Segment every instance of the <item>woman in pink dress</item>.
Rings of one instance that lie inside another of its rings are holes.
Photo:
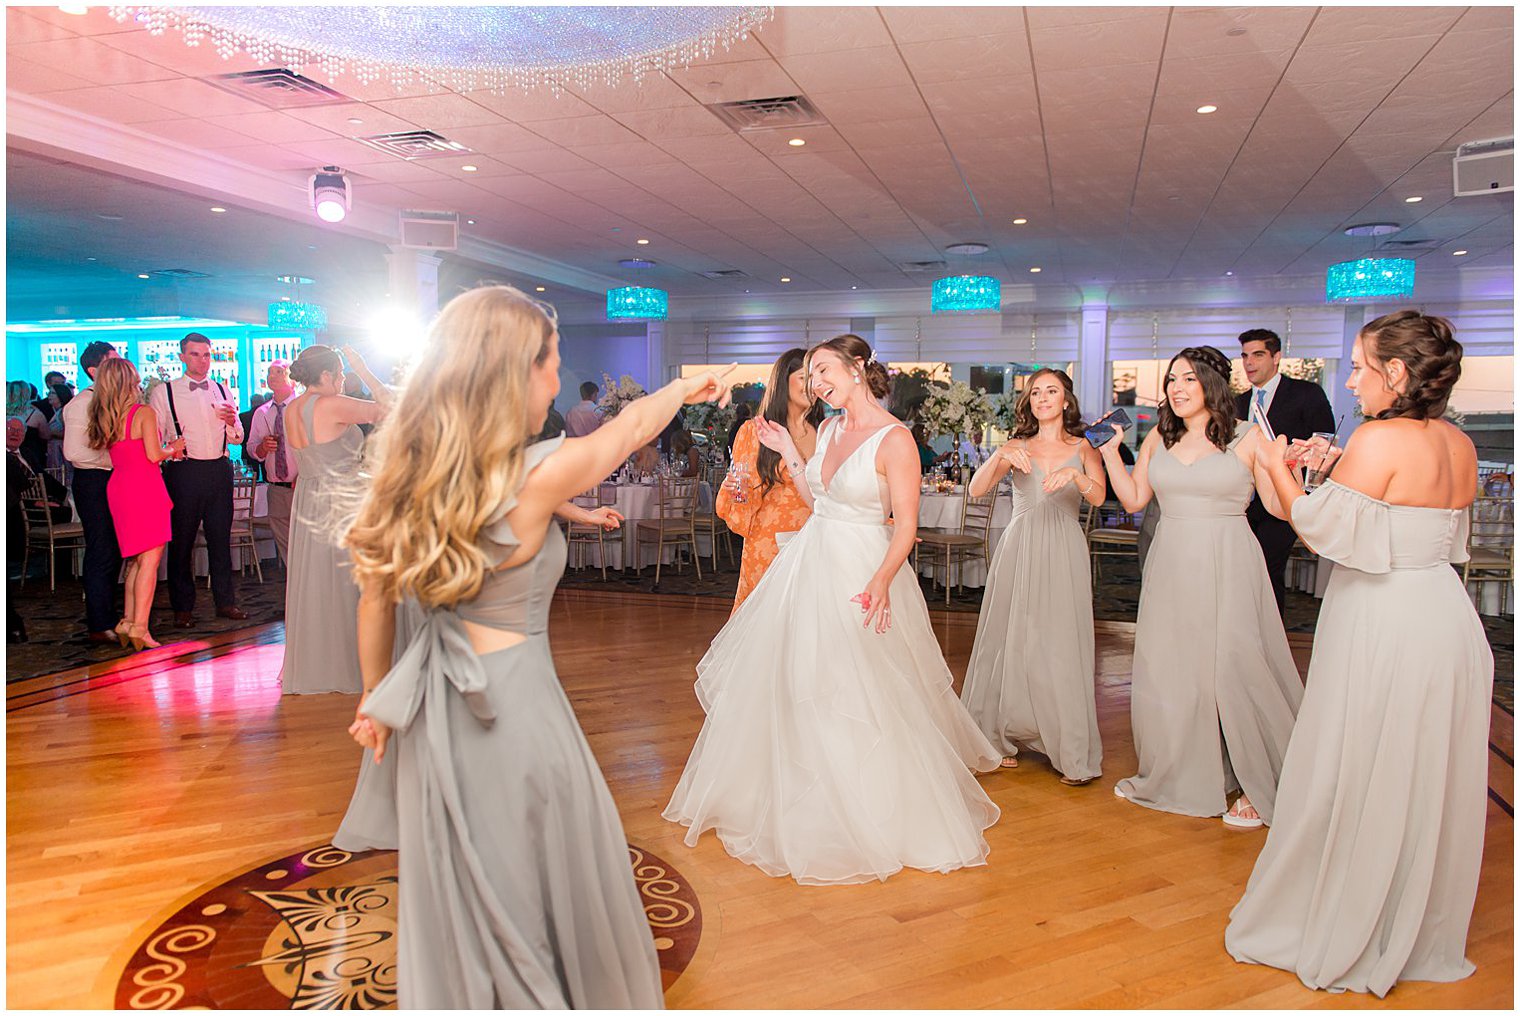
[[[158,465],[166,458],[183,452],[183,437],[161,446],[155,411],[143,403],[138,372],[130,360],[111,357],[97,367],[88,414],[88,440],[90,447],[109,450],[113,471],[107,485],[108,502],[122,558],[126,561],[124,609],[126,615],[114,629],[123,646],[130,642],[135,649],[159,647],[148,630],[160,558],[171,537],[171,502]]]

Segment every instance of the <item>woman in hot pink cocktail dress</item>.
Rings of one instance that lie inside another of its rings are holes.
[[[103,361],[97,369],[88,416],[88,439],[91,447],[107,449],[112,461],[112,474],[107,486],[107,498],[122,558],[126,560],[124,617],[114,629],[123,646],[130,642],[136,649],[159,646],[148,630],[160,558],[171,537],[171,503],[158,463],[184,449],[183,437],[161,446],[154,409],[142,403],[139,374],[131,362],[118,357]]]

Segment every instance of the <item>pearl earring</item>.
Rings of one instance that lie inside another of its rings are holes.
[[[860,376],[858,372],[852,372],[855,384],[860,384]]]

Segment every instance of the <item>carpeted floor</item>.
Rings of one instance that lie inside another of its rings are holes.
[[[114,646],[96,645],[84,640],[82,590],[77,580],[60,577],[56,592],[48,593],[45,572],[18,595],[10,586],[28,632],[29,642],[7,646],[6,661],[7,680],[17,680],[118,658],[130,652]],[[161,642],[190,640],[212,634],[283,620],[284,573],[273,561],[265,562],[265,581],[261,584],[251,575],[239,579],[238,603],[251,617],[241,622],[215,618],[209,588],[199,585],[195,627],[188,630],[171,629],[166,585],[160,584],[156,601],[154,634]],[[737,584],[738,568],[721,555],[716,572],[705,559],[700,581],[689,563],[681,570],[663,567],[657,584],[653,566],[638,572],[609,572],[605,583],[598,569],[569,570],[561,583],[567,586],[649,593],[708,596],[732,601]],[[1136,562],[1106,560],[1094,594],[1094,614],[1098,620],[1135,621],[1139,596],[1139,570]],[[1514,617],[1482,617],[1495,658],[1495,701],[1513,713]],[[947,609],[943,589],[922,578],[920,583],[930,608],[974,613],[981,608],[980,588],[953,589]],[[1284,625],[1289,632],[1313,634],[1320,601],[1310,595],[1289,591]]]

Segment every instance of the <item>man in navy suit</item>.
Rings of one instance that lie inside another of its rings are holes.
[[[1277,334],[1267,329],[1250,329],[1239,335],[1244,369],[1252,388],[1237,397],[1237,417],[1259,423],[1264,418],[1271,434],[1286,436],[1289,440],[1309,438],[1314,432],[1333,432],[1335,419],[1328,399],[1320,385],[1284,376],[1279,371],[1282,354],[1281,340]],[[1254,496],[1247,510],[1247,519],[1261,547],[1280,615],[1284,608],[1284,579],[1286,564],[1296,538],[1292,525],[1269,514],[1258,497]]]

